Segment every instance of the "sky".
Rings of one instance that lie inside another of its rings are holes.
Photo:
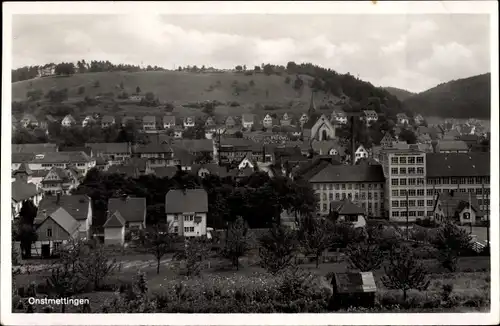
[[[14,15],[12,22],[13,41],[12,46],[13,68],[54,62],[86,60],[108,60],[114,63],[157,65],[169,69],[180,66],[192,65],[222,68],[232,68],[239,64],[251,67],[265,63],[285,65],[290,61],[308,62],[343,73],[349,73],[378,86],[390,86],[420,92],[447,81],[490,72],[490,24],[488,15],[473,14],[379,15],[274,15],[257,14],[211,15],[45,15]]]

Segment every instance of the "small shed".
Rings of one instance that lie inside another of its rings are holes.
[[[334,273],[332,280],[333,294],[331,303],[333,310],[344,309],[352,306],[355,307],[364,307],[366,308],[373,307],[375,303],[375,294],[377,290],[373,274],[372,272],[352,272],[350,273]]]

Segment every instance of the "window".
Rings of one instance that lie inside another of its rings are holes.
[[[359,195],[356,191],[355,196],[355,200],[358,200],[359,199]]]
[[[416,212],[414,211],[409,211],[409,216],[411,217],[415,217],[416,216]]]
[[[372,198],[372,193],[370,192],[368,192],[368,199],[371,200]]]
[[[399,217],[400,216],[399,211],[393,211],[392,213],[392,217]]]
[[[377,200],[378,200],[378,192],[374,192],[374,199]]]
[[[338,200],[340,199],[340,194],[339,193],[335,193],[335,199]]]
[[[399,163],[402,164],[406,164],[406,157],[400,157],[399,159]]]
[[[359,189],[359,184],[356,183],[354,186],[354,190],[355,188],[356,190]]]
[[[348,193],[348,197],[351,201],[352,199],[352,194],[350,193]]]
[[[366,193],[364,192],[361,193],[361,198],[362,200],[366,199]]]
[[[52,237],[52,230],[53,229],[49,228],[47,230],[47,237],[50,237],[48,238]]]
[[[469,177],[467,181],[468,184],[474,184],[474,177]]]
[[[415,157],[408,157],[408,164],[415,164]]]
[[[326,193],[324,193],[322,194],[322,198],[325,202],[327,199]]]
[[[363,182],[361,185],[361,189],[365,189],[365,185]]]
[[[398,168],[391,168],[391,173],[394,174],[398,174]]]
[[[433,200],[427,200],[427,206],[433,206]]]
[[[323,204],[323,211],[326,211],[327,209],[327,205],[325,204]]]
[[[401,200],[400,203],[400,207],[406,207],[407,205],[407,201],[405,200]]]
[[[400,196],[406,196],[407,192],[407,190],[400,190]]]
[[[425,201],[423,200],[418,200],[417,203],[418,207],[424,207],[425,203]]]
[[[482,188],[476,188],[476,194],[482,194]]]
[[[400,174],[406,174],[407,171],[406,168],[400,168]]]
[[[396,196],[395,197],[399,196],[399,191],[397,190],[392,190],[392,196]]]
[[[398,186],[399,183],[397,178],[393,178],[392,180],[391,178],[391,185],[396,186]]]
[[[427,189],[427,196],[433,196],[434,195],[433,190],[434,189]]]
[[[449,182],[449,178],[445,177],[447,178],[442,178],[442,184],[449,184],[450,180]]]
[[[396,201],[392,201],[392,207],[396,208],[399,207],[399,203],[396,199]]]
[[[409,190],[408,191],[408,196],[415,196],[416,194],[416,193],[415,189],[411,189]]]
[[[465,193],[467,189],[463,188],[462,189],[461,187],[460,192]]]
[[[391,160],[391,164],[398,164],[398,158],[396,157],[392,157]]]
[[[415,178],[411,178],[409,179],[408,180],[408,184],[411,185],[416,185],[416,180]]]
[[[418,197],[423,196],[424,196],[424,189],[417,189],[417,196],[420,196]]]
[[[404,179],[400,179],[400,184],[401,186],[405,186],[407,182],[406,181],[408,180]]]
[[[375,210],[379,209],[378,208],[378,203],[376,202],[375,201],[374,206]]]
[[[465,184],[467,180],[467,178],[460,178],[460,184]]]
[[[473,188],[469,188],[468,190],[467,188],[467,192],[473,193],[475,190]]]
[[[424,158],[422,157],[417,157],[416,159],[416,163],[419,164],[423,164],[424,162]]]
[[[329,193],[329,200],[333,200],[333,193]]]
[[[177,234],[178,232],[178,226],[175,226],[173,232]]]
[[[408,174],[415,174],[416,173],[416,169],[412,167],[411,167],[409,168],[408,169]]]
[[[346,193],[342,193],[342,199],[346,199]]]
[[[418,167],[416,170],[418,175],[423,175],[424,173],[424,168],[422,167]]]
[[[347,184],[347,188],[348,190],[352,190],[352,184]]]
[[[194,215],[185,215],[184,217],[184,221],[194,221]]]
[[[368,189],[372,189],[372,184],[370,184],[372,183],[368,184]]]
[[[344,190],[346,189],[346,184],[341,184],[341,189]]]
[[[477,177],[475,178],[476,184],[481,184],[482,182],[481,177]]]
[[[333,190],[333,185],[331,184],[329,184],[329,190]]]
[[[417,216],[421,216],[419,217],[424,216],[424,211],[418,211],[417,214]]]
[[[326,190],[327,189],[326,184],[323,184],[322,187],[323,190]]]
[[[409,207],[415,207],[415,200],[409,200]]]
[[[456,178],[451,178],[451,184],[458,184],[458,179]]]
[[[178,221],[178,215],[174,215],[174,221]]]
[[[400,212],[402,217],[406,217],[407,216],[407,212],[406,211],[402,211]]]

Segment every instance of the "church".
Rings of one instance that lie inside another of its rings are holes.
[[[317,113],[314,102],[314,92],[311,95],[311,100],[308,112],[309,119],[304,125],[304,135],[311,141],[315,140],[320,141],[330,140],[335,138],[335,126],[331,123],[329,119],[326,115]]]

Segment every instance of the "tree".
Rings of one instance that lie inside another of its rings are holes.
[[[260,245],[259,254],[261,261],[261,265],[271,274],[275,275],[287,268],[292,266],[295,252],[297,248],[297,240],[296,233],[290,229],[280,225],[274,225],[274,227],[270,229],[268,233],[261,237],[259,240]]]
[[[285,84],[290,84],[291,80],[290,76],[286,76],[285,80]]]
[[[416,144],[417,140],[417,137],[414,132],[408,129],[402,129],[399,135],[399,139],[403,141],[405,141],[409,144]]]
[[[156,271],[158,275],[160,271],[160,262],[162,257],[168,252],[172,250],[173,238],[172,239],[173,234],[171,232],[171,224],[167,223],[168,224],[157,224],[152,226],[147,229],[144,235],[144,247],[146,251],[154,256],[156,260],[157,264]]]
[[[398,289],[403,291],[403,297],[406,302],[407,296],[407,291],[411,289],[416,289],[420,291],[426,290],[430,282],[427,278],[427,271],[419,261],[413,252],[406,246],[404,245],[390,253],[390,265],[385,268],[386,275],[382,277],[382,281],[385,286],[390,289]]]
[[[439,228],[436,236],[433,240],[432,243],[437,250],[438,254],[438,259],[443,267],[447,269],[451,272],[455,272],[458,262],[459,256],[465,251],[471,249],[471,238],[467,231],[463,229],[451,222],[447,222]]]
[[[274,69],[273,68],[270,64],[266,64],[265,66],[264,64],[263,70],[264,74],[269,75],[273,74],[274,73]]]
[[[328,220],[319,217],[308,216],[299,222],[299,239],[302,249],[306,255],[315,255],[316,268],[319,268],[319,259],[323,252],[331,245],[332,235],[332,223]]]
[[[141,89],[138,85],[136,88],[136,94],[140,94],[141,93]]]
[[[115,271],[117,265],[115,259],[109,259],[103,246],[98,243],[94,248],[87,247],[85,253],[83,254],[81,262],[78,266],[78,270],[81,276],[89,285],[93,286],[94,291],[100,289],[101,282]]]
[[[250,242],[251,238],[248,232],[248,227],[246,221],[242,217],[238,217],[235,221],[230,224],[227,230],[227,233],[225,246],[222,251],[222,255],[227,258],[231,261],[233,266],[239,270],[239,258],[243,256],[250,248]]]
[[[75,288],[78,281],[78,275],[71,271],[68,265],[63,265],[56,267],[52,268],[50,276],[46,279],[46,283],[49,293],[56,296],[57,298],[62,299],[69,297],[75,293],[76,288]],[[65,305],[63,300],[61,307],[61,312],[65,314]]]
[[[31,249],[32,243],[37,240],[37,234],[34,229],[34,220],[37,215],[38,209],[31,200],[27,200],[23,202],[21,209],[19,213],[20,219],[18,226],[18,239],[20,243],[22,257],[31,257]]]
[[[50,101],[54,103],[60,103],[68,99],[68,90],[67,88],[63,88],[65,89],[57,90],[53,89],[49,90],[45,97],[46,98]]]
[[[85,93],[85,86],[80,86],[78,89],[78,94],[81,95]]]
[[[255,72],[260,72],[261,71],[261,67],[259,66],[255,66],[254,69]]]
[[[240,65],[238,65],[235,67],[236,71],[241,72],[243,69],[244,68]]]
[[[183,133],[183,138],[188,139],[205,139],[205,127],[201,124],[196,124],[194,127],[190,127],[185,129]]]
[[[236,138],[243,138],[243,133],[240,131],[236,131],[234,135]]]
[[[178,252],[173,257],[178,260],[183,260],[186,262],[186,266],[187,276],[198,276],[202,269],[206,260],[210,253],[210,249],[211,245],[206,237],[198,237],[190,239],[186,239],[184,249]]]
[[[346,254],[349,260],[349,264],[351,268],[360,270],[362,272],[366,272],[375,270],[379,268],[383,262],[385,257],[383,251],[377,243],[366,241],[365,242],[357,243],[349,245],[347,248]]]
[[[43,98],[43,91],[40,89],[32,89],[28,91],[27,90],[26,96],[29,102],[30,101],[37,101]]]
[[[121,81],[119,87],[121,87],[119,88],[123,90],[124,89],[124,85],[123,81]]]

